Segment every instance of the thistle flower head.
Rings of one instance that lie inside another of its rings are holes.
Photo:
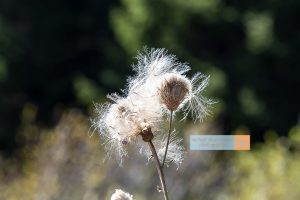
[[[145,97],[154,97],[157,93],[157,89],[160,85],[161,77],[165,74],[170,73],[179,74],[183,74],[191,69],[188,65],[187,65],[178,61],[175,55],[168,54],[165,49],[151,49],[149,50],[145,48],[144,52],[139,52],[137,56],[137,64],[133,66],[133,70],[137,73],[133,77],[129,77],[127,87],[128,94],[136,93],[141,95]]]
[[[202,120],[205,116],[209,115],[209,107],[214,103],[211,99],[206,99],[202,94],[209,82],[209,76],[198,73],[193,77],[191,79],[186,76],[186,72],[190,71],[190,67],[186,63],[182,63],[177,60],[176,56],[168,54],[166,50],[162,49],[153,49],[149,50],[145,49],[144,53],[139,53],[137,57],[138,61],[136,65],[133,66],[134,71],[136,71],[136,75],[128,79],[128,93],[130,94],[134,93],[143,95],[148,103],[157,109],[158,104],[162,110],[162,105],[173,111],[183,111],[185,118],[190,115],[196,120]]]
[[[191,92],[192,87],[190,81],[182,75],[174,74],[168,73],[170,74],[166,74],[161,78],[163,79],[160,88],[159,86],[158,92],[159,98],[161,103],[165,105],[169,110],[174,111],[178,108],[180,104],[184,101],[189,92]]]
[[[131,194],[127,193],[120,189],[116,189],[114,193],[112,194],[111,199],[112,200],[133,200],[133,196]]]
[[[122,161],[122,158],[128,155],[127,154],[126,145],[135,141],[138,136],[141,135],[145,136],[146,130],[150,130],[149,134],[158,133],[160,129],[162,119],[161,114],[154,111],[147,106],[142,106],[137,98],[134,102],[131,96],[124,98],[114,94],[107,96],[114,102],[101,105],[96,105],[96,110],[99,116],[93,121],[93,125],[99,130],[100,134],[104,139],[105,149],[107,153],[107,158],[109,158],[114,154],[121,165]],[[148,134],[148,139],[152,136]]]

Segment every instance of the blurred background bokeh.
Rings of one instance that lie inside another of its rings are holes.
[[[131,193],[138,199],[159,199],[162,195],[155,191],[158,180],[155,176],[154,166],[138,155],[133,154],[125,161],[123,169],[113,160],[102,163],[104,155],[101,139],[95,134],[89,136],[89,119],[93,114],[93,102],[105,102],[107,93],[120,92],[126,82],[126,77],[132,74],[131,65],[138,50],[142,50],[144,46],[167,49],[178,56],[179,60],[190,64],[193,72],[200,71],[211,76],[211,81],[205,94],[219,101],[212,110],[213,115],[200,124],[193,124],[188,120],[177,125],[187,150],[184,162],[180,168],[171,167],[166,171],[171,199],[263,199],[297,199],[300,195],[300,77],[300,25],[300,1],[288,0],[251,1],[219,0],[90,0],[82,1],[66,0],[34,1],[0,0],[0,199],[109,199],[115,188],[121,188]],[[188,151],[190,134],[251,134],[252,151],[192,152]]]

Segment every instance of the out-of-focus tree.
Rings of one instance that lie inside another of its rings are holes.
[[[298,76],[300,72],[300,61],[297,55],[300,48],[300,29],[298,25],[300,3],[295,1],[249,1],[189,0],[185,1],[175,0],[152,1],[142,0],[123,0],[122,5],[111,12],[113,28],[119,42],[129,54],[133,54],[144,45],[152,46],[165,47],[188,60],[193,68],[211,74],[212,86],[208,92],[220,98],[219,111],[226,133],[228,133],[238,126],[243,125],[249,128],[255,141],[262,138],[262,133],[271,128],[276,130],[283,136],[291,126],[296,124],[300,113],[300,96],[298,90],[300,83]]]
[[[126,63],[123,56],[124,52],[115,41],[110,26],[108,13],[111,7],[115,5],[117,1],[97,1],[93,0],[85,1],[58,0],[50,1],[40,1],[32,0],[28,1],[2,0],[0,4],[0,111],[0,149],[12,148],[16,131],[20,123],[20,112],[27,102],[35,104],[38,110],[37,122],[49,124],[57,121],[59,114],[67,107],[74,107],[79,106],[84,108],[94,100],[102,99],[104,93],[122,84],[125,80],[121,78],[128,68],[120,67],[120,63]]]
[[[149,165],[153,164],[147,158],[143,158],[139,154],[136,147],[129,148],[130,156],[125,158],[123,167],[118,167],[117,161],[113,158],[104,162],[105,153],[103,147],[99,143],[99,138],[90,128],[87,118],[77,110],[72,110],[64,113],[59,122],[54,128],[45,129],[34,123],[36,108],[32,105],[26,105],[23,111],[21,131],[17,138],[26,142],[25,146],[19,150],[17,156],[9,158],[0,158],[0,199],[10,200],[19,199],[32,199],[89,200],[108,199],[117,187],[130,191],[136,199],[160,199],[162,194],[152,191],[156,181],[156,172],[154,168],[143,167],[148,161]],[[300,162],[299,158],[300,150],[300,126],[295,126],[289,132],[287,137],[280,137],[273,131],[265,133],[266,143],[256,143],[256,148],[249,151],[226,151],[220,156],[214,151],[187,151],[182,164],[177,170],[171,166],[166,168],[167,182],[170,192],[170,199],[234,199],[248,200],[255,199],[266,200],[270,199],[277,200],[285,199],[296,200],[300,194]],[[200,131],[199,126],[191,125],[186,130],[187,134],[193,130]],[[244,131],[236,128],[235,133],[238,134]],[[188,147],[187,139],[184,145]],[[183,135],[188,138],[188,134]]]
[[[290,127],[296,124],[299,117],[299,109],[300,96],[298,90],[300,83],[298,76],[300,73],[298,53],[300,49],[300,29],[298,23],[300,2],[291,0],[283,1],[261,1],[179,0],[143,0],[99,1],[95,0],[79,1],[64,0],[42,1],[32,0],[28,1],[2,0],[0,6],[0,149],[12,149],[16,131],[20,123],[20,114],[23,107],[28,103],[36,104],[38,113],[37,122],[51,124],[57,121],[58,117],[66,107],[80,107],[86,110],[93,100],[100,101],[107,92],[115,91],[125,83],[125,75],[130,74],[129,69],[133,56],[146,45],[150,47],[164,47],[190,63],[194,70],[199,70],[211,75],[211,84],[208,91],[209,95],[218,98],[219,102],[213,112],[224,129],[224,133],[229,133],[237,127],[242,125],[249,128],[254,140],[261,139],[264,131],[270,129],[278,131],[279,135],[284,135]]]

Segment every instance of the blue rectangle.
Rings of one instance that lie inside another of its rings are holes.
[[[234,150],[234,135],[190,135],[190,150]]]

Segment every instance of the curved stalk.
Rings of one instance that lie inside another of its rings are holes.
[[[170,136],[172,131],[172,118],[173,112],[171,109],[170,113],[169,128],[168,136],[167,141],[166,147],[165,150],[164,156],[161,167],[162,167],[163,169],[164,165],[167,155],[168,148],[170,140]]]
[[[154,146],[152,142],[152,141],[151,139],[148,143],[149,146],[155,161],[156,167],[159,177],[163,191],[164,197],[165,200],[168,200],[168,196],[165,180],[164,174],[158,158],[157,153]]]

